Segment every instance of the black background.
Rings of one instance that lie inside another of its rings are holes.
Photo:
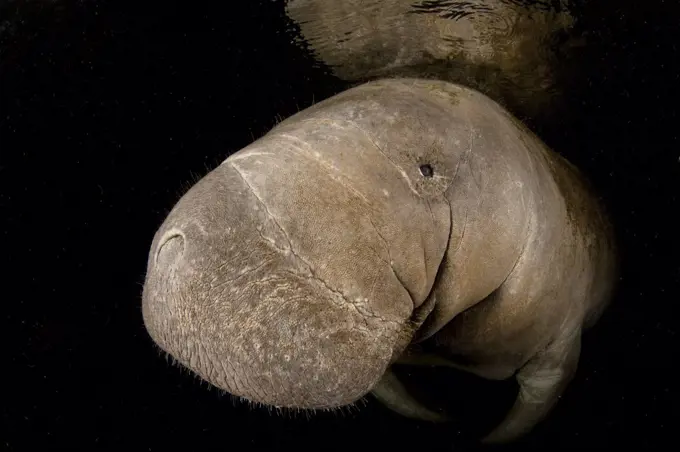
[[[182,192],[201,175],[285,117],[347,87],[292,42],[282,2],[262,1],[227,2],[23,0],[2,0],[0,12],[1,103],[0,120],[0,210],[2,331],[0,447],[18,450],[31,446],[160,450],[172,445],[191,450],[244,447],[349,450],[360,447],[461,449],[468,432],[455,426],[432,426],[402,419],[373,402],[358,412],[295,417],[274,415],[233,402],[161,360],[142,326],[140,299],[147,253],[153,233]],[[673,1],[626,2],[591,0],[581,9],[579,26],[595,37],[579,57],[585,76],[569,81],[569,114],[550,124],[532,123],[543,139],[586,172],[609,205],[623,252],[623,274],[615,301],[596,329],[586,337],[578,375],[551,417],[513,449],[532,450],[597,446],[659,448],[673,437],[678,404],[677,319],[672,313],[680,294],[679,236],[680,170],[678,92],[680,64],[678,18]],[[494,397],[478,396],[471,401],[477,413],[494,404]]]

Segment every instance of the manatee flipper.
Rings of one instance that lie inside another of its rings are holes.
[[[373,396],[389,409],[401,415],[409,418],[434,422],[445,422],[449,420],[446,416],[429,409],[413,398],[390,368],[385,373],[382,378],[372,391]]]
[[[546,416],[558,400],[575,374],[580,354],[581,340],[581,329],[575,329],[571,333],[560,336],[543,351],[528,361],[519,371],[516,376],[520,389],[516,401],[502,422],[489,434],[481,442],[488,444],[506,443],[514,440],[527,433]]]

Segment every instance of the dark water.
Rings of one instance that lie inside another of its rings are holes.
[[[230,401],[160,360],[143,328],[140,309],[141,288],[150,238],[178,196],[198,176],[269,129],[277,120],[347,87],[291,42],[281,2],[222,2],[200,3],[48,0],[5,0],[0,3],[0,233],[2,248],[2,375],[0,446],[19,451],[30,446],[161,450],[172,445],[193,450],[240,447],[351,450],[364,446],[453,450],[463,448],[475,423],[469,420],[454,428],[405,421],[372,402],[362,410],[341,416],[324,413],[311,419],[274,416]],[[586,337],[579,373],[552,416],[514,450],[569,449],[594,446],[658,448],[671,440],[678,403],[677,317],[672,314],[680,297],[679,239],[680,161],[678,101],[680,60],[677,12],[669,1],[621,2],[591,0],[578,9],[580,29],[597,38],[581,55],[585,75],[569,81],[569,113],[548,125],[535,125],[544,140],[584,170],[607,202],[620,236],[624,260],[622,279],[615,302],[595,330]],[[471,404],[470,419],[482,414],[506,393],[457,375],[450,386],[463,388],[461,397]]]

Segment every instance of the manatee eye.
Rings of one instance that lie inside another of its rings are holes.
[[[424,164],[419,167],[421,173],[424,177],[431,178],[433,175],[433,171],[434,173],[432,166],[429,164]]]

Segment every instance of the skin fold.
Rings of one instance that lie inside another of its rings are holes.
[[[362,84],[319,103],[281,122],[263,137],[235,153],[195,184],[176,204],[152,239],[142,299],[144,325],[157,345],[204,380],[232,394],[266,405],[307,409],[331,408],[351,404],[371,392],[389,408],[409,417],[430,420],[442,420],[410,396],[389,368],[395,363],[452,365],[488,379],[517,378],[521,391],[505,420],[484,440],[495,443],[511,441],[525,434],[546,416],[571,379],[577,366],[582,330],[594,324],[609,301],[617,269],[611,228],[579,172],[542,142],[496,102],[478,91],[448,82],[413,78],[392,78]]]

